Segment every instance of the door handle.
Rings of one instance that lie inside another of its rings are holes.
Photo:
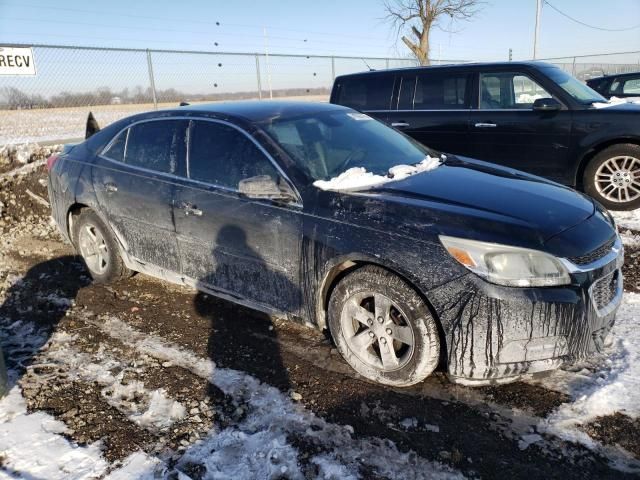
[[[497,127],[497,124],[493,123],[485,123],[481,122],[479,123],[475,123],[475,127],[478,128],[492,128]]]
[[[406,128],[410,126],[410,124],[406,122],[392,122],[391,125],[392,127],[397,128]]]
[[[193,205],[189,203],[183,203],[179,206],[185,211],[185,215],[203,216],[203,212],[194,205]]]
[[[104,187],[107,192],[113,193],[118,191],[117,185],[109,182],[104,184]]]

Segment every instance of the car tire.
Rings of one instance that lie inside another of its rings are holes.
[[[120,279],[131,275],[131,271],[126,267],[121,257],[118,245],[111,231],[93,210],[84,209],[74,221],[73,226],[72,238],[75,249],[85,262],[86,267],[94,282],[103,284],[112,283]]]
[[[633,144],[617,144],[604,149],[593,157],[585,170],[583,179],[585,192],[594,198],[608,209],[613,210],[632,210],[640,207],[640,146]]]
[[[334,289],[329,300],[328,321],[332,337],[339,351],[350,366],[363,376],[378,383],[399,387],[405,387],[421,382],[433,372],[438,365],[440,354],[440,338],[437,324],[424,301],[409,284],[394,274],[380,267],[371,265],[360,268],[341,279]]]

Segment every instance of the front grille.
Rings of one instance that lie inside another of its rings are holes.
[[[611,250],[615,243],[616,238],[614,237],[601,246],[594,250],[584,255],[575,257],[570,257],[569,260],[573,263],[577,265],[586,265],[596,261],[608,254]]]
[[[596,309],[600,311],[610,305],[615,298],[618,289],[619,275],[621,275],[620,271],[616,270],[610,274],[596,281],[592,288],[591,295]]]

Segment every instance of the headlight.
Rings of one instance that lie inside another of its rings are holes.
[[[440,236],[440,241],[452,257],[467,268],[492,283],[515,287],[532,287],[566,285],[571,283],[569,272],[557,258],[544,252],[498,244],[444,236]]]

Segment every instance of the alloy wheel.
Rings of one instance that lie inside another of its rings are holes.
[[[94,224],[86,223],[79,232],[78,240],[80,253],[84,259],[87,266],[93,274],[104,274],[108,267],[109,263],[109,251],[105,240],[99,229]]]
[[[598,192],[603,197],[611,202],[620,203],[626,203],[640,198],[640,159],[630,156],[617,156],[609,159],[602,163],[598,168],[595,175],[595,185]]]
[[[415,339],[413,330],[402,311],[388,297],[376,292],[360,292],[351,296],[344,305],[340,318],[343,335],[350,350],[364,363],[381,371],[387,372],[397,370],[405,366],[411,358],[414,352]]]

